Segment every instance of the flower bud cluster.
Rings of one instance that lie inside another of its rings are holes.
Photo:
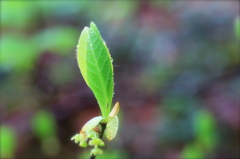
[[[95,147],[91,150],[91,154],[95,155],[96,156],[103,153],[103,152],[99,147],[98,149],[99,145],[101,147],[105,146],[104,142],[99,138],[99,133],[97,132],[94,129],[90,130],[86,132],[82,132],[82,131],[78,134],[77,134],[70,139],[75,141],[75,143],[79,143],[79,146],[84,147],[84,148],[88,146],[89,144],[89,146],[93,146]],[[89,141],[88,143],[86,142]]]

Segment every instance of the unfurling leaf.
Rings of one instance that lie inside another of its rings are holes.
[[[81,132],[87,132],[91,130],[96,126],[100,123],[99,122],[104,118],[101,116],[97,116],[99,117],[95,117],[88,121],[82,128]]]
[[[77,47],[77,58],[79,67],[82,75],[87,84],[93,92],[97,100],[101,110],[103,117],[106,118],[110,111],[112,102],[114,84],[113,83],[113,68],[111,58],[107,47],[98,30],[96,25],[92,21],[89,27],[85,27],[81,34]]]
[[[118,130],[119,121],[117,116],[114,117],[114,118],[107,123],[106,132],[106,136],[108,140],[112,140],[116,135]]]

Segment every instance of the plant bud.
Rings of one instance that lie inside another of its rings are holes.
[[[86,146],[87,148],[87,142],[85,141],[81,142],[80,141],[80,146],[85,148]]]

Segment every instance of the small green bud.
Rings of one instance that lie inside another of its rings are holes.
[[[95,130],[91,130],[87,132],[87,138],[93,139],[94,138],[98,138],[98,136],[97,132],[93,131]]]
[[[97,153],[96,149],[92,149],[91,151],[91,155],[92,154],[96,156],[97,154]]]
[[[89,146],[94,146],[94,144],[93,140],[90,140],[89,142]]]
[[[94,138],[98,138],[99,136],[97,132],[93,131],[92,132]]]
[[[97,154],[102,154],[103,152],[101,149],[97,148],[96,151],[97,149]]]
[[[84,148],[87,147],[87,142],[85,141],[81,142],[80,142],[79,146],[84,147]]]
[[[104,142],[100,139],[94,137],[93,139],[89,141],[89,145],[91,146],[98,145],[102,147],[105,146]]]
[[[87,133],[87,138],[92,138],[94,136],[92,131],[89,131],[88,135]]]
[[[94,137],[89,143],[91,143],[93,145],[98,145],[102,143],[102,140]]]
[[[98,137],[94,137],[91,139],[95,140],[99,138]]]
[[[103,152],[101,149],[97,148],[96,149],[92,149],[91,152],[91,154],[94,154],[96,156],[102,154]]]
[[[78,143],[80,140],[80,136],[81,135],[77,134],[71,138],[71,140],[75,140],[75,143]]]
[[[105,146],[104,142],[102,140],[99,144],[99,146],[103,147],[104,146]]]

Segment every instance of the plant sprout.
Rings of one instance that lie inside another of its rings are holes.
[[[77,143],[82,147],[93,146],[90,158],[94,158],[98,155],[104,152],[98,147],[102,147],[106,144],[102,140],[105,131],[106,138],[111,141],[116,135],[118,128],[118,123],[119,123],[117,115],[121,106],[118,101],[111,111],[112,104],[113,92],[114,87],[113,74],[113,69],[112,60],[105,42],[102,38],[100,33],[96,25],[91,21],[90,27],[85,27],[81,33],[77,47],[77,59],[80,71],[86,83],[92,91],[98,102],[102,115],[91,119],[83,126],[79,134],[74,135],[71,140],[73,140]]]

